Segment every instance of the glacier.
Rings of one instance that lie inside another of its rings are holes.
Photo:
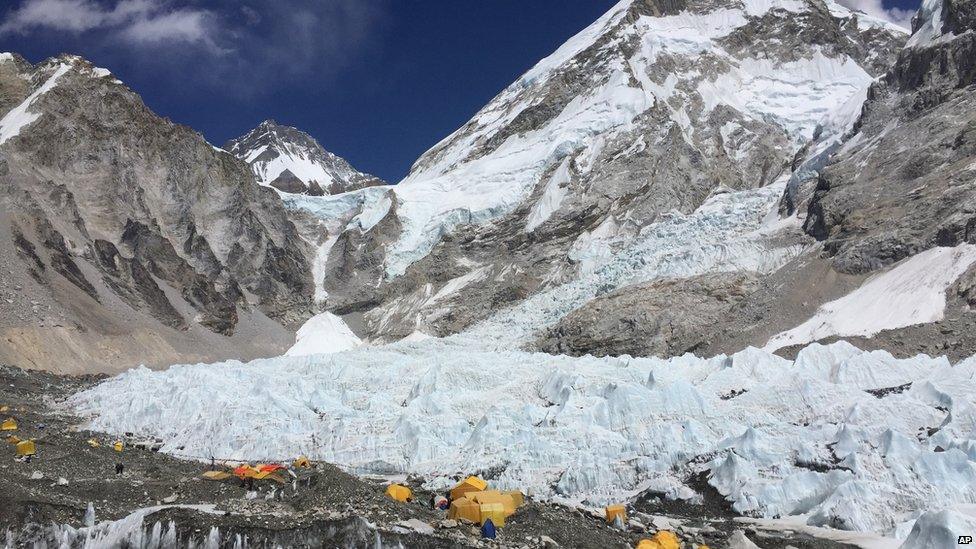
[[[571,257],[582,266],[580,276],[575,280],[548,288],[507,309],[503,309],[452,338],[492,345],[496,348],[520,347],[532,342],[541,332],[593,298],[628,285],[664,278],[683,278],[709,273],[750,271],[761,273],[773,272],[804,251],[804,245],[778,243],[773,237],[797,222],[795,218],[780,221],[775,210],[789,177],[785,176],[773,184],[757,189],[715,194],[688,216],[674,211],[661,221],[649,225],[635,235],[624,234],[609,225],[580,237],[574,245]]]
[[[459,474],[486,473],[498,488],[523,490],[535,497],[580,505],[599,505],[649,490],[685,500],[699,497],[684,482],[701,472],[741,515],[760,517],[800,517],[807,525],[894,534],[928,511],[952,505],[976,503],[976,356],[953,365],[944,357],[895,358],[883,351],[865,352],[845,342],[808,345],[791,361],[752,347],[729,356],[658,358],[577,358],[473,346],[473,342],[434,338],[330,354],[177,366],[161,371],[136,368],[70,397],[68,405],[89,419],[89,429],[161,437],[164,451],[196,459],[286,460],[302,454],[363,474],[419,474],[432,489],[446,488]]]

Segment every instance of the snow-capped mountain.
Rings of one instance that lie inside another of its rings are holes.
[[[272,120],[266,120],[250,132],[225,144],[224,149],[250,164],[259,184],[273,187],[283,192],[316,196],[336,194],[371,186],[386,185],[384,181],[372,175],[357,171],[344,159],[326,150],[311,136],[293,127],[281,125]]]
[[[401,185],[363,188],[320,197],[258,187],[243,160],[209,147],[198,135],[158,120],[106,73],[75,60],[55,60],[35,68],[0,56],[0,181],[6,190],[0,256],[51,291],[89,294],[72,319],[96,327],[109,305],[123,302],[168,321],[233,327],[252,299],[268,314],[307,314],[310,297],[328,308],[307,321],[285,356],[246,363],[190,364],[155,372],[139,367],[73,395],[63,404],[88,417],[93,430],[160,437],[163,451],[247,461],[291,460],[299,453],[358,473],[408,477],[439,493],[463,474],[482,473],[496,488],[528,491],[534,498],[591,507],[624,500],[644,506],[679,501],[684,515],[716,508],[715,493],[724,498],[721,523],[733,512],[762,529],[779,527],[867,547],[941,548],[972,532],[976,487],[976,114],[976,0],[925,0],[910,37],[895,27],[824,0],[624,0],[509,87],[466,124],[421,157]],[[278,137],[274,129],[243,158],[259,158]],[[272,180],[297,189],[298,173],[282,168]],[[104,122],[83,114],[111,107]]]
[[[406,178],[371,208],[372,223],[350,225],[328,249],[324,283],[335,312],[364,311],[369,336],[396,339],[419,329],[439,334],[453,333],[543,290],[590,275],[605,266],[610,253],[638,243],[656,224],[693,212],[718,193],[763,188],[789,175],[796,154],[813,137],[822,118],[860,92],[889,67],[907,37],[902,29],[824,0],[784,0],[735,2],[624,0],[504,90],[469,121],[422,156]],[[703,268],[684,270],[689,275],[706,274]]]

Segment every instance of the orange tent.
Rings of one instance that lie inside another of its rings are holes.
[[[240,478],[246,478],[255,476],[258,471],[250,466],[246,464],[238,467],[233,470],[234,475]]]
[[[393,499],[402,502],[408,502],[412,500],[412,492],[409,487],[398,484],[391,484],[386,489],[386,494]]]
[[[611,505],[606,507],[606,519],[607,523],[612,523],[619,517],[625,524],[627,521],[627,513],[625,505]]]

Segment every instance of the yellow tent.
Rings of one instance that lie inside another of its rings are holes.
[[[122,452],[124,448],[124,445],[122,441],[118,440],[114,442],[113,447],[116,452]]]
[[[0,426],[0,430],[5,431],[10,431],[17,430],[18,426],[16,420],[12,418],[9,418],[3,422]]]
[[[505,524],[505,519],[507,515],[505,507],[502,503],[486,503],[484,504],[480,504],[480,523],[483,525],[490,518],[495,527],[503,527]]]
[[[606,507],[606,521],[609,523],[613,523],[619,516],[625,524],[627,520],[627,514],[625,505],[611,505]]]
[[[87,441],[87,442],[89,446],[93,448],[97,448],[100,447],[100,444],[96,439],[92,438]]]
[[[680,543],[676,535],[670,531],[659,531],[650,539],[641,539],[635,549],[680,549]],[[697,549],[709,549],[706,545],[700,545]]]
[[[489,491],[469,492],[465,497],[481,505],[488,504],[502,504],[506,517],[514,513],[518,507],[514,497],[509,493],[505,493],[495,490],[487,490]]]
[[[6,438],[7,442],[15,445],[21,441],[21,440],[18,436],[14,435],[11,435]]]
[[[34,440],[26,440],[18,443],[16,447],[16,452],[18,456],[36,455],[36,446]]]
[[[208,471],[203,473],[202,477],[211,480],[217,481],[224,480],[233,476],[231,473],[224,471]]]
[[[524,496],[521,491],[508,491],[502,493],[509,495],[513,500],[516,509],[520,507],[524,504]]]
[[[300,456],[294,461],[293,466],[297,468],[308,468],[312,466],[308,458],[304,456]]]
[[[9,406],[7,405],[2,405],[4,406],[0,406],[0,412],[5,412],[9,411]]]
[[[680,549],[680,543],[678,538],[674,532],[665,530],[659,531],[651,538],[651,541],[655,542],[660,549]]]
[[[460,497],[451,502],[448,513],[448,518],[455,520],[462,520],[474,523],[481,523],[480,505],[465,497]]]
[[[408,502],[412,500],[412,491],[408,487],[398,484],[392,484],[386,488],[386,494],[393,499],[402,502]]]
[[[475,476],[470,476],[456,485],[450,491],[450,496],[451,500],[454,500],[464,496],[469,492],[485,491],[488,486],[487,482],[480,478]]]

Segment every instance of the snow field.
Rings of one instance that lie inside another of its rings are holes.
[[[165,451],[233,459],[291,459],[302,453],[362,473],[418,473],[434,488],[447,486],[455,475],[491,471],[494,486],[525,490],[537,497],[599,505],[649,488],[682,499],[696,496],[683,482],[690,474],[707,471],[711,483],[740,513],[761,517],[796,517],[811,525],[906,535],[922,512],[956,504],[976,503],[976,383],[976,357],[953,366],[944,358],[895,359],[885,352],[863,352],[843,342],[828,346],[810,345],[792,362],[756,349],[709,359],[686,356],[671,359],[570,357],[486,349],[444,340],[433,339],[326,355],[175,366],[166,371],[132,370],[70,398],[71,407],[91,418],[90,428],[108,432],[132,432],[163,437]],[[881,397],[866,391],[901,387]]]
[[[885,272],[874,275],[861,286],[846,296],[821,306],[813,317],[795,328],[773,336],[764,348],[771,352],[783,347],[811,342],[832,336],[872,336],[884,330],[940,321],[944,316],[947,289],[976,261],[976,245],[962,244],[955,247],[936,247],[917,254],[904,260]]]

